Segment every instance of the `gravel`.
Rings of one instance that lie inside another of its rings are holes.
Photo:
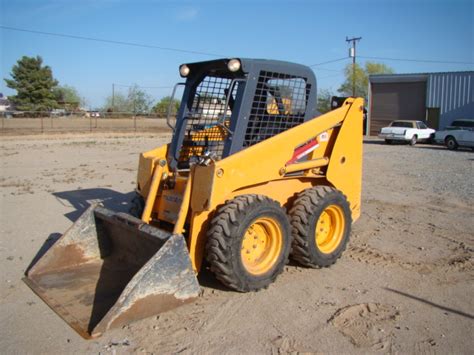
[[[370,139],[365,141],[364,148],[364,174],[363,185],[365,196],[383,198],[385,189],[398,190],[401,198],[407,194],[427,200],[432,203],[436,203],[438,196],[442,196],[443,201],[454,204],[461,204],[472,206],[474,199],[474,153],[469,150],[450,151],[442,146],[422,144],[413,147],[403,144],[388,145],[380,140]]]

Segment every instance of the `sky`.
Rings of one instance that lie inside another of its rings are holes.
[[[342,60],[312,67],[316,75],[319,89],[337,90],[344,80],[343,69],[350,61],[346,37],[363,37],[357,44],[357,62],[363,65],[368,60],[386,63],[398,73],[407,73],[474,70],[474,1],[451,0],[445,1],[398,0],[358,1],[263,0],[243,1],[203,0],[199,1],[125,0],[0,0],[0,39],[0,78],[9,78],[12,66],[23,56],[41,56],[61,85],[73,86],[84,97],[89,108],[102,107],[114,84],[117,92],[127,93],[127,85],[135,84],[143,88],[155,101],[171,93],[170,86],[181,80],[177,71],[180,64],[224,57],[240,57],[284,60],[309,65],[346,58]],[[144,47],[53,36],[9,29],[4,27],[148,45]],[[464,62],[468,64],[403,61],[371,59],[366,57],[414,59],[448,62]],[[1,80],[0,93],[11,95],[15,93]]]

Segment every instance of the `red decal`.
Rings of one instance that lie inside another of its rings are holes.
[[[286,164],[287,165],[293,164],[294,163],[299,159],[305,156],[314,150],[319,146],[319,144],[316,138],[314,138],[300,147],[296,148],[292,157]]]

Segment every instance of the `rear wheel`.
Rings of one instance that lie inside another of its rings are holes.
[[[456,140],[453,136],[449,136],[445,139],[445,143],[446,147],[450,150],[456,150],[458,148],[458,144]]]
[[[385,143],[390,145],[391,144],[393,143],[393,140],[389,139],[385,139]]]
[[[412,146],[416,145],[417,141],[417,135],[413,135],[409,142],[410,146]]]
[[[228,202],[218,210],[216,215],[211,221],[207,236],[206,257],[211,266],[211,270],[224,285],[233,289],[244,292],[261,289],[271,284],[283,270],[285,264],[287,263],[291,244],[291,227],[285,211],[277,202],[261,195],[242,195]]]
[[[352,223],[351,212],[347,200],[343,194],[337,190],[326,186],[320,186],[308,189],[299,194],[290,212],[293,239],[292,258],[304,265],[315,268],[318,267],[326,267],[335,263],[345,249],[349,238]]]

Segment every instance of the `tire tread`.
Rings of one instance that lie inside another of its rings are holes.
[[[228,287],[242,292],[251,291],[255,291],[272,283],[283,270],[283,266],[278,268],[270,277],[267,284],[262,286],[249,284],[242,275],[238,275],[232,266],[232,257],[231,244],[234,237],[233,232],[239,225],[239,217],[243,216],[254,204],[266,205],[279,210],[286,215],[286,211],[281,207],[279,203],[263,195],[250,194],[238,196],[232,200],[226,202],[224,206],[218,209],[218,212],[211,221],[207,234],[206,253],[206,258],[210,264],[210,268],[218,280]],[[283,264],[287,264],[289,256],[289,247],[288,251],[284,257]],[[288,244],[291,245],[291,231],[288,235],[289,240]]]
[[[318,207],[327,199],[330,194],[338,193],[347,201],[347,197],[337,190],[328,186],[318,186],[304,190],[298,195],[289,213],[292,227],[292,258],[303,265],[312,268],[327,267],[335,263],[345,249],[347,240],[343,245],[336,258],[329,259],[329,263],[322,265],[316,261],[311,256],[309,238],[315,238],[309,232],[311,229],[309,216],[311,216]],[[352,224],[352,219],[349,213],[349,219],[346,223]]]

